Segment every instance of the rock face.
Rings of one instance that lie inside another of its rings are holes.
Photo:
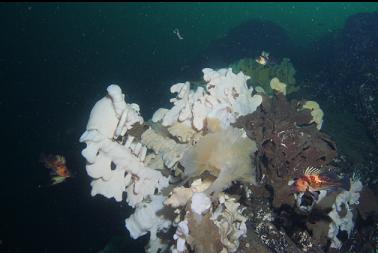
[[[222,37],[214,41],[202,52],[198,58],[193,60],[188,66],[187,70],[185,71],[188,76],[195,77],[200,69],[204,66],[213,66],[214,68],[218,68],[226,66],[243,58],[256,58],[263,50],[267,50],[276,58],[282,58],[286,55],[290,55],[289,50],[291,48],[289,38],[285,30],[281,27],[273,22],[256,19],[250,19],[232,29]]]
[[[357,108],[359,111],[359,117],[367,124],[368,130],[371,135],[374,139],[378,145],[378,77],[374,77],[374,80],[368,81],[362,84],[359,88],[359,103]]]
[[[128,206],[135,208],[135,212],[128,217],[125,223],[133,240],[149,233],[150,241],[146,252],[231,252],[324,252],[343,252],[348,248],[373,248],[376,233],[377,203],[374,193],[367,190],[363,191],[359,179],[346,189],[327,194],[327,190],[294,192],[289,183],[299,177],[310,167],[320,168],[328,171],[336,169],[328,164],[336,155],[336,144],[325,134],[320,131],[323,113],[315,101],[289,101],[284,95],[284,85],[273,86],[272,97],[265,94],[254,94],[254,89],[246,84],[248,77],[242,73],[234,74],[230,68],[217,70],[203,69],[206,86],[191,90],[189,82],[174,84],[170,91],[177,94],[171,109],[160,109],[153,116],[154,121],[146,126],[136,104],[126,104],[121,88],[114,85],[108,86],[108,95],[94,105],[86,130],[79,140],[88,144],[82,153],[87,161],[86,170],[92,178],[92,195],[100,194],[120,202],[125,195]],[[375,226],[361,227],[358,219]],[[327,246],[341,250],[335,251]]]
[[[378,34],[376,33],[378,26],[378,11],[373,13],[359,13],[348,18],[344,27],[343,34],[344,32],[345,47],[350,49],[351,57],[362,58],[362,56],[371,57],[374,52],[378,42]]]
[[[320,94],[328,94],[327,97],[333,99],[338,106],[342,106],[353,110],[357,117],[366,124],[371,136],[378,142],[378,68],[378,53],[377,49],[378,45],[378,12],[372,13],[359,13],[348,18],[343,29],[339,37],[333,40],[334,48],[329,52],[320,52],[324,64],[323,75],[320,79],[323,84],[320,90]]]
[[[270,21],[264,21],[257,19],[251,19],[233,28],[223,37],[213,42],[210,46],[208,52],[208,56],[220,56],[223,61],[228,64],[236,60],[247,57],[255,58],[257,56],[266,48],[272,49],[272,55],[278,56],[282,55],[289,46],[289,38],[284,29],[278,25]]]
[[[356,109],[359,116],[366,124],[370,133],[377,143],[378,143],[378,83],[378,53],[376,49],[378,46],[378,35],[376,31],[378,30],[378,12],[373,13],[361,13],[350,17],[346,23],[343,32],[343,46],[340,51],[342,63],[349,69],[349,77],[347,81],[351,84],[348,94],[350,97],[354,97]]]

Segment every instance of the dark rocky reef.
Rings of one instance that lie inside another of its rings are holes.
[[[227,66],[244,58],[255,58],[260,55],[263,50],[270,52],[272,57],[273,56],[278,59],[282,58],[286,55],[290,55],[289,51],[291,47],[289,37],[283,28],[271,21],[256,19],[250,19],[231,29],[222,37],[210,43],[210,45],[201,52],[198,57],[189,64],[183,74],[195,79],[203,68],[210,66],[213,68],[219,68]]]
[[[374,194],[369,188],[365,187],[361,194],[359,205],[353,208],[356,227],[349,238],[344,232],[338,233],[343,246],[338,250],[330,247],[330,239],[328,235],[331,219],[328,215],[340,191],[331,192],[320,201],[315,203],[317,199],[316,194],[307,192],[301,197],[302,205],[312,206],[308,212],[299,209],[293,193],[288,185],[289,180],[294,179],[302,175],[307,167],[314,167],[337,171],[338,168],[331,166],[337,154],[336,145],[327,135],[319,131],[314,123],[310,123],[312,119],[310,111],[301,109],[304,101],[288,100],[282,93],[274,93],[273,97],[263,96],[263,102],[254,113],[240,117],[234,125],[245,130],[248,136],[257,142],[258,150],[255,162],[260,178],[261,187],[251,187],[252,196],[242,198],[250,213],[250,225],[254,234],[248,233],[250,237],[261,242],[272,252],[341,252],[359,248],[366,252],[373,252],[376,246],[374,241],[377,235],[377,225],[378,201]]]
[[[371,13],[360,13],[350,16],[347,20],[343,29],[338,34],[333,37],[328,37],[326,45],[333,45],[330,47],[324,47],[324,40],[320,40],[313,48],[318,48],[316,62],[321,68],[317,70],[318,76],[317,94],[321,97],[326,97],[334,102],[339,107],[345,108],[354,112],[355,116],[365,124],[370,134],[378,145],[378,49],[378,11]]]
[[[317,196],[307,191],[301,198],[302,204],[312,206],[308,212],[299,209],[295,199],[288,184],[289,180],[294,179],[302,175],[307,167],[314,167],[335,170],[339,169],[329,164],[334,164],[337,152],[335,143],[325,134],[319,131],[314,123],[310,123],[312,119],[310,111],[301,109],[304,101],[288,100],[282,93],[274,93],[273,97],[263,96],[263,101],[260,107],[253,113],[239,118],[234,126],[244,129],[249,137],[256,141],[259,149],[255,160],[262,187],[251,187],[252,196],[242,198],[250,213],[250,226],[255,227],[255,233],[259,240],[273,252],[342,252],[351,249],[361,249],[365,252],[373,252],[376,247],[374,241],[377,235],[377,227],[378,201],[375,195],[369,188],[365,187],[361,194],[359,205],[352,208],[356,226],[349,238],[343,231],[339,233],[343,246],[338,250],[331,248],[328,236],[329,226],[332,221],[328,215],[340,191],[331,192],[320,201],[315,204]]]
[[[352,16],[347,20],[343,30],[341,47],[336,52],[336,57],[332,69],[338,68],[342,66],[344,75],[339,75],[335,80],[335,85],[344,85],[346,94],[354,103],[356,112],[359,118],[367,124],[368,129],[378,144],[378,65],[378,12],[373,13],[360,13]]]
[[[343,31],[345,43],[344,44],[345,49],[350,50],[350,56],[354,57],[358,60],[363,60],[367,58],[373,59],[373,55],[376,54],[376,47],[378,44],[378,35],[377,31],[378,27],[378,12],[374,12],[372,13],[359,13],[349,17],[345,24]]]
[[[251,19],[235,27],[225,34],[225,36],[211,43],[205,55],[204,59],[218,59],[220,64],[229,64],[243,58],[254,58],[259,55],[260,55],[261,51],[266,50],[276,56],[283,56],[283,52],[287,53],[286,51],[289,47],[289,40],[288,36],[283,28],[273,22],[256,19]]]
[[[256,160],[257,173],[261,178],[264,174],[266,182],[273,189],[273,206],[278,208],[283,204],[291,204],[294,200],[288,185],[289,180],[296,178],[302,175],[307,167],[313,167],[320,168],[329,164],[332,159],[336,157],[336,145],[326,134],[319,132],[314,123],[311,123],[312,117],[309,110],[300,110],[302,103],[295,100],[288,102],[285,96],[281,93],[277,93],[271,98],[263,95],[263,101],[260,107],[253,113],[239,118],[235,124],[236,127],[243,128],[251,139],[255,140],[258,146],[258,152]]]

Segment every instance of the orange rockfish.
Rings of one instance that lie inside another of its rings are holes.
[[[68,178],[72,176],[66,165],[66,161],[64,157],[60,155],[50,155],[46,156],[45,154],[41,154],[40,160],[44,165],[46,168],[50,169],[50,173],[52,181],[52,185],[58,184],[62,182]]]
[[[304,175],[300,177],[295,180],[291,187],[294,192],[307,192],[305,191],[313,192],[323,190],[334,190],[338,188],[342,188],[349,191],[350,186],[350,182],[349,178],[345,177],[342,179],[337,178],[337,176],[331,173],[322,173],[318,168],[308,167],[305,171]]]
[[[270,54],[268,52],[262,51],[261,55],[258,57],[257,57],[255,61],[261,65],[265,66],[266,65],[269,63],[269,56]]]

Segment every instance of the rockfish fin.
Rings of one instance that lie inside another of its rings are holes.
[[[52,181],[51,185],[55,185],[63,182],[63,180],[64,182],[66,178],[61,176],[56,176],[51,178],[52,180]]]
[[[313,167],[307,167],[304,173],[305,176],[319,175],[321,172],[321,170],[317,168]]]
[[[66,164],[66,160],[64,156],[60,155],[55,155],[55,157],[54,161],[59,163],[62,164]]]

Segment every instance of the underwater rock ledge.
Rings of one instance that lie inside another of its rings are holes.
[[[376,196],[364,186],[358,178],[342,174],[342,169],[330,164],[337,154],[336,145],[329,136],[321,132],[323,112],[315,101],[288,101],[285,95],[285,84],[273,85],[279,79],[269,82],[274,93],[270,96],[247,84],[249,77],[242,72],[234,73],[231,68],[214,70],[207,68],[203,70],[204,85],[193,86],[190,82],[179,83],[172,86],[170,92],[176,96],[170,100],[173,104],[170,109],[162,108],[156,111],[151,120],[146,122],[139,113],[139,105],[126,103],[124,94],[118,85],[109,85],[108,94],[93,107],[87,127],[80,140],[88,145],[81,153],[87,161],[86,170],[92,181],[92,196],[99,194],[119,202],[125,201],[136,210],[124,222],[133,240],[149,233],[149,241],[145,252],[340,252],[363,245],[366,249],[373,238],[366,238],[359,224],[371,220],[377,222]]]

